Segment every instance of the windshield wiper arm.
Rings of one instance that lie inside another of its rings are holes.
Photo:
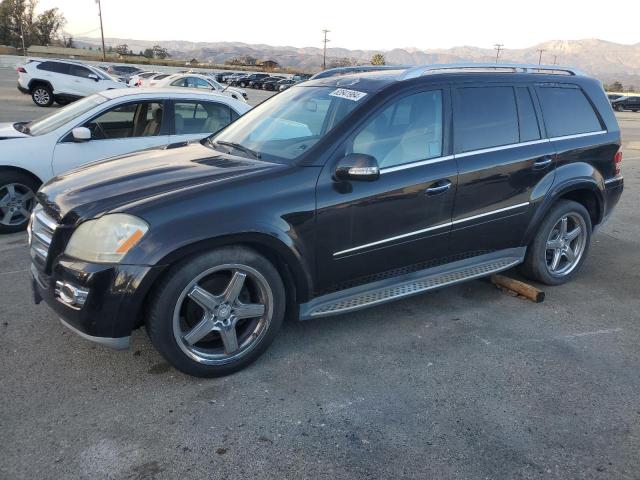
[[[246,147],[240,144],[234,142],[220,141],[217,140],[214,142],[220,145],[227,146],[240,150],[253,156],[254,158],[259,159],[261,158],[261,155],[257,152]]]

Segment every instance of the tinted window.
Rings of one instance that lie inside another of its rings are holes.
[[[470,87],[457,89],[456,94],[456,108],[454,120],[456,145],[459,152],[463,152],[517,143],[519,142],[518,119],[513,87]]]
[[[516,90],[520,130],[520,140],[521,142],[536,140],[541,138],[539,127],[535,111],[530,93],[528,87],[517,87]]]
[[[548,135],[553,137],[599,131],[603,128],[591,105],[580,88],[571,86],[563,87],[553,87],[541,86],[538,91],[541,106]]]
[[[175,102],[175,116],[174,120],[175,130],[175,134],[194,134],[198,133],[209,134],[216,132],[223,128],[234,120],[232,116],[232,111],[227,105],[211,102],[205,102],[185,101],[185,102]]]
[[[48,61],[50,62],[43,62],[37,66],[38,69],[57,73],[68,74],[70,65],[65,63],[58,62],[54,62]]]
[[[395,101],[390,105],[371,117],[353,139],[352,152],[371,155],[377,159],[379,166],[383,168],[441,156],[442,152],[442,94],[441,90],[413,94]]]
[[[70,74],[74,76],[86,78],[90,77],[88,76],[93,73],[87,68],[80,66],[75,65],[71,65],[70,68]]]
[[[160,134],[164,110],[162,104],[154,102],[143,102],[139,103],[131,103],[117,106],[108,110],[84,125],[91,130],[93,139],[99,140],[104,139],[115,139],[150,136],[155,136]]]

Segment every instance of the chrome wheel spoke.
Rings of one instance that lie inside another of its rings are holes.
[[[18,197],[23,203],[28,201],[32,199],[34,196],[34,195],[33,191],[29,190],[28,191],[22,194],[19,194]]]
[[[569,263],[572,263],[575,259],[575,254],[573,250],[569,247],[563,251],[563,254],[566,258]]]
[[[562,256],[562,251],[559,249],[555,249],[553,255],[552,264],[551,262],[550,269],[553,271],[557,270]]]
[[[220,297],[214,295],[209,292],[196,284],[192,288],[187,295],[191,299],[195,302],[202,308],[206,311],[211,312],[221,303]]]
[[[236,330],[235,326],[235,322],[230,322],[229,324],[220,326],[216,329],[220,334],[224,347],[224,351],[227,355],[233,353],[238,350],[238,342]]]
[[[556,238],[552,240],[548,240],[546,244],[546,248],[549,250],[555,250],[561,248],[562,242],[560,238]]]
[[[185,334],[183,338],[189,345],[193,345],[199,341],[212,331],[214,330],[214,322],[212,316],[206,314],[201,321],[186,334]]]
[[[580,236],[582,232],[582,228],[580,226],[576,226],[574,229],[567,233],[565,237],[568,243],[574,240]]]
[[[261,304],[245,304],[239,303],[234,309],[234,317],[239,320],[240,319],[244,319],[251,318],[260,317],[264,314],[265,310],[265,305]]]
[[[3,224],[8,225],[10,224],[12,219],[13,219],[14,213],[11,209],[6,209],[5,213],[3,217],[2,222]]]
[[[567,232],[568,219],[567,217],[563,217],[560,222],[560,226],[559,237],[561,238],[566,236]]]
[[[5,188],[7,189],[8,195],[10,199],[15,197],[15,186],[12,184],[7,184]]]
[[[237,271],[234,272],[230,281],[223,294],[224,301],[231,304],[237,300],[241,292],[246,278],[246,274]]]

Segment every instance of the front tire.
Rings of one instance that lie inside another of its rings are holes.
[[[533,241],[528,248],[525,260],[521,267],[521,272],[529,278],[547,285],[559,285],[570,281],[578,272],[588,254],[592,231],[592,225],[590,215],[584,206],[574,201],[562,200],[551,209],[543,221]]]
[[[30,177],[20,172],[8,170],[0,172],[0,234],[5,234],[18,232],[26,229],[31,212],[35,205],[35,195],[40,185]]]
[[[54,101],[54,97],[51,89],[46,85],[42,84],[38,84],[32,88],[31,93],[32,99],[35,104],[40,107],[48,107],[52,105]]]
[[[286,302],[284,286],[277,269],[264,257],[251,249],[240,247],[224,247],[190,258],[171,267],[152,296],[147,324],[147,330],[152,343],[169,363],[182,372],[199,377],[216,377],[230,374],[243,368],[258,358],[274,339],[283,321]]]

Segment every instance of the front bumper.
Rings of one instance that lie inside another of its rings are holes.
[[[164,267],[111,264],[96,264],[84,262],[61,255],[50,268],[50,273],[46,273],[32,263],[31,269],[32,285],[35,304],[43,300],[56,312],[63,324],[84,338],[113,348],[122,349],[128,347],[131,331],[143,323],[143,305],[149,289]],[[60,289],[63,285],[82,293],[74,298]]]

